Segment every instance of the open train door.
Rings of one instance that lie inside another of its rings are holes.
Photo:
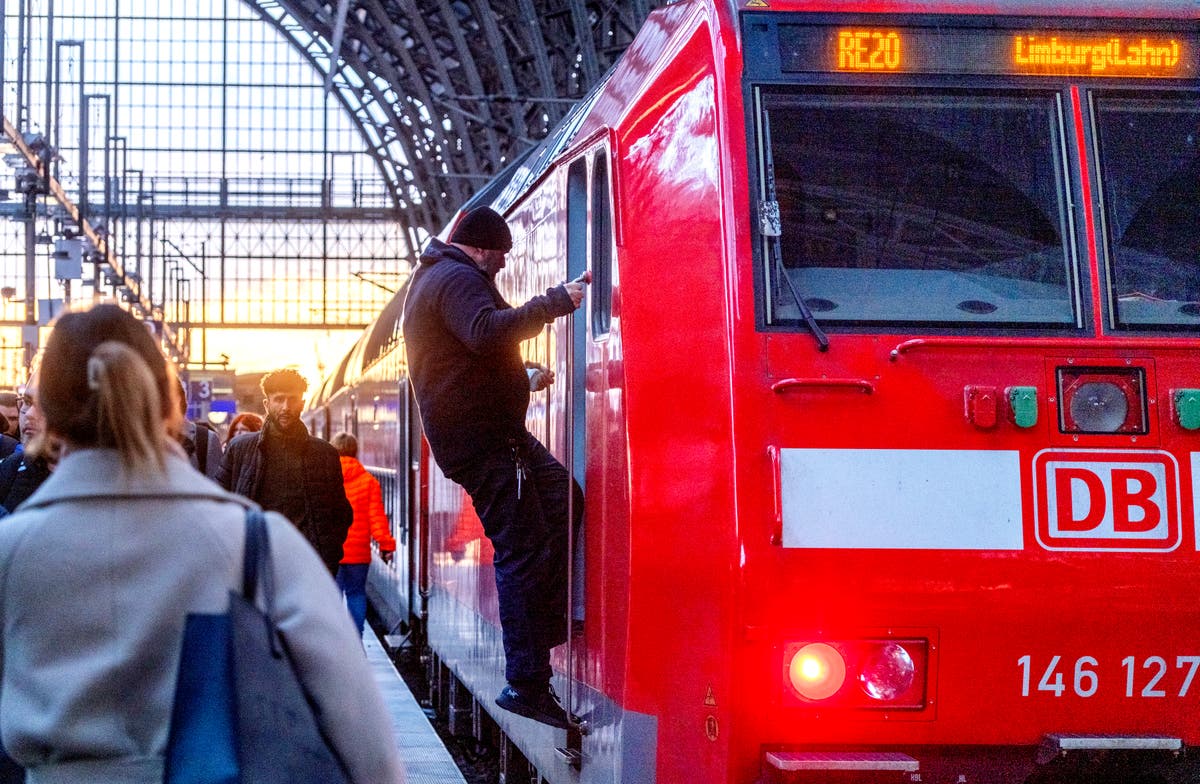
[[[610,296],[611,238],[611,206],[606,148],[599,148],[573,162],[568,170],[567,205],[567,278],[574,280],[590,270],[593,277],[582,308],[568,319],[570,341],[566,354],[566,465],[571,474],[584,490],[586,499],[588,490],[586,479],[588,463],[587,407],[589,348],[592,339],[607,332]],[[572,531],[570,540],[572,559],[569,569],[569,603],[572,626],[584,620],[584,576],[588,557],[581,531]],[[575,658],[578,653],[576,637],[572,632],[567,641],[567,689],[564,703],[571,715],[577,713]],[[559,751],[578,768],[582,759],[580,732],[568,732],[568,745]]]

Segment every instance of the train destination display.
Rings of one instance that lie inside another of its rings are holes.
[[[1195,78],[1200,75],[1199,48],[1195,37],[1171,32],[1130,30],[1126,31],[1016,30],[850,26],[805,26],[782,24],[779,28],[781,63],[783,72],[944,73],[1098,77]]]

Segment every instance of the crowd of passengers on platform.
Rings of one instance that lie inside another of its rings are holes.
[[[357,460],[357,440],[341,432],[330,443],[309,435],[299,416],[307,383],[295,370],[281,369],[263,376],[264,413],[243,412],[233,419],[223,440],[206,424],[186,420],[186,390],[142,323],[114,304],[62,314],[25,385],[1,392],[0,495],[0,724],[6,756],[0,768],[0,782],[169,782],[198,780],[172,770],[179,698],[192,616],[233,614],[231,593],[253,597],[243,570],[253,518],[266,534],[258,605],[278,630],[319,733],[348,782],[400,782],[404,779],[391,721],[361,645],[372,539],[386,561],[395,553],[378,483]]]

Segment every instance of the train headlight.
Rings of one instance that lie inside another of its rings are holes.
[[[1104,434],[1144,434],[1148,432],[1144,371],[1139,368],[1092,367],[1088,368],[1058,368],[1058,379],[1060,406],[1060,430],[1065,433]]]
[[[1106,382],[1090,382],[1079,385],[1070,399],[1069,414],[1082,430],[1089,432],[1114,432],[1124,423],[1128,413],[1129,405],[1122,391],[1117,385]]]
[[[789,677],[792,685],[800,695],[809,700],[824,700],[834,695],[840,690],[846,679],[846,666],[844,658],[835,648],[825,643],[810,643],[797,650],[792,657],[789,667]]]
[[[871,698],[881,701],[891,701],[908,692],[913,684],[916,668],[912,657],[903,646],[895,643],[886,643],[867,655],[858,676],[859,683],[865,693]]]

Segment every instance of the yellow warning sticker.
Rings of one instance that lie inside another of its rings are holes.
[[[745,7],[748,8],[769,8],[769,3],[765,0],[747,0]]]

